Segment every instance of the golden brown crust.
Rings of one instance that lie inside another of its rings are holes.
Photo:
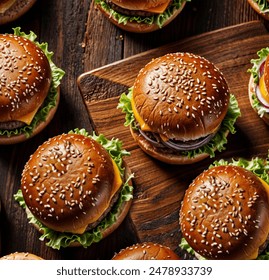
[[[208,157],[209,155],[210,154],[203,153],[191,158],[188,157],[178,153],[173,153],[171,150],[158,148],[155,147],[148,141],[137,131],[136,131],[131,128],[130,129],[131,133],[134,139],[143,151],[154,158],[160,161],[170,164],[180,165],[191,164],[198,162]],[[228,136],[228,131],[227,134]]]
[[[1,257],[0,260],[42,260],[44,259],[34,254],[26,252],[27,253],[23,252],[14,252],[16,253],[12,253],[8,255]]]
[[[123,221],[127,215],[131,207],[132,203],[132,199],[123,202],[118,210],[118,214],[116,215],[115,216],[115,221],[109,226],[103,230],[101,230],[102,235],[102,239],[103,239],[109,235],[119,227],[119,226]],[[125,161],[123,161],[123,165],[125,170],[124,179],[126,182],[129,178],[128,184],[131,186],[133,185],[131,180],[130,177],[132,173],[128,166],[126,165]],[[79,247],[82,245],[78,242],[74,242],[70,243],[69,247]],[[34,226],[42,235],[43,233],[43,232],[40,227],[36,224],[34,224]],[[26,212],[30,212],[28,208],[26,208]]]
[[[3,24],[5,24],[13,21],[17,19],[27,12],[31,7],[35,4],[36,0],[15,0],[15,3],[6,10],[5,8],[5,12],[3,9],[3,13],[0,13],[0,25]]]
[[[142,243],[136,244],[121,250],[119,253],[115,254],[112,260],[178,260],[180,259],[178,255],[173,252],[169,247],[161,245],[156,243],[149,242],[146,242]]]
[[[265,13],[261,11],[258,5],[255,1],[251,0],[248,0],[248,1],[251,6],[258,14],[264,18],[264,19],[269,20],[269,13]]]
[[[248,89],[248,93],[249,99],[251,106],[256,113],[258,114],[256,109],[253,106],[253,95],[257,95],[255,93],[255,89],[256,85],[254,81],[253,75],[251,75],[249,80]],[[262,117],[258,116],[268,125],[269,125],[269,114],[267,113],[265,113]]]
[[[123,30],[130,32],[137,33],[147,33],[155,31],[160,29],[160,27],[156,24],[154,23],[149,25],[149,24],[140,23],[134,22],[130,22],[128,21],[125,25],[124,23],[120,23],[116,20],[106,11],[99,5],[97,4],[98,9],[115,25]],[[164,27],[170,23],[171,21],[175,19],[182,10],[184,7],[186,3],[184,2],[179,9],[175,10],[173,14],[164,22],[162,27]]]
[[[47,116],[45,121],[39,122],[39,123],[33,131],[31,135],[28,138],[25,134],[21,134],[12,136],[0,136],[0,145],[11,145],[23,142],[33,137],[39,133],[50,123],[54,116],[57,110],[60,100],[60,87],[58,87],[57,92],[56,104],[55,105],[53,108],[51,108]]]
[[[258,255],[259,248],[265,243],[269,233],[269,190],[267,190],[257,176],[243,168],[234,166],[218,166],[205,171],[194,180],[186,191],[180,212],[180,226],[183,235],[192,248],[199,254],[208,259],[255,259]]]
[[[47,95],[51,84],[51,70],[48,59],[42,50],[35,44],[31,41],[23,37],[9,34],[1,34],[0,39],[1,65],[0,69],[1,85],[0,106],[0,121],[5,122],[17,120],[40,107]]]
[[[137,10],[144,11],[148,9],[156,7],[165,3],[170,2],[170,0],[111,0],[113,3],[125,9],[132,10]]]
[[[112,161],[108,153],[99,143],[88,137],[75,134],[63,134],[54,137],[42,144],[30,158],[26,164],[22,174],[21,187],[26,205],[36,218],[48,227],[56,231],[78,233],[83,233],[88,225],[96,221],[108,207],[113,196],[113,184],[115,175]]]
[[[133,89],[133,98],[136,109],[140,116],[151,129],[152,132],[165,135],[168,139],[175,139],[183,141],[194,140],[208,135],[215,132],[224,118],[228,110],[230,94],[227,83],[222,73],[210,62],[204,58],[190,53],[172,53],[161,57],[154,59],[141,69],[135,81]]]

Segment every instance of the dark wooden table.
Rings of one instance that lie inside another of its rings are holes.
[[[61,103],[53,121],[42,133],[23,143],[10,146],[0,146],[0,197],[2,206],[0,220],[1,240],[0,256],[16,251],[26,251],[34,253],[46,259],[110,259],[114,253],[127,246],[140,241],[135,232],[128,216],[120,227],[112,234],[98,244],[94,245],[87,249],[79,248],[69,248],[58,251],[47,247],[44,242],[39,241],[39,234],[27,221],[24,213],[14,200],[13,195],[20,186],[21,172],[25,163],[38,146],[50,137],[63,133],[77,127],[83,127],[90,131],[92,130],[91,122],[76,83],[78,76],[83,73],[135,54],[192,36],[209,31],[245,22],[259,19],[263,21],[250,7],[247,0],[225,0],[221,1],[211,0],[193,0],[187,4],[182,13],[169,25],[161,30],[148,34],[136,34],[126,33],[114,26],[104,18],[100,12],[96,10],[92,0],[75,0],[71,1],[63,0],[38,0],[32,9],[16,22],[0,27],[0,33],[12,32],[12,27],[21,26],[23,31],[28,32],[32,29],[38,36],[39,41],[45,41],[49,43],[49,49],[54,52],[54,62],[67,72],[61,84]]]

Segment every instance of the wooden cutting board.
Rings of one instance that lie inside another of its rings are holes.
[[[224,74],[229,84],[231,91],[238,100],[242,115],[236,124],[237,134],[228,136],[228,144],[225,151],[217,154],[216,159],[242,156],[248,158],[255,156],[267,156],[269,144],[269,129],[255,113],[249,104],[248,95],[248,86],[249,74],[246,70],[251,67],[250,59],[257,57],[256,52],[263,47],[269,46],[269,35],[262,23],[256,21],[234,26],[189,38],[155,49],[131,57],[83,74],[78,79],[78,85],[94,128],[97,133],[102,133],[109,138],[115,137],[122,140],[125,148],[131,152],[131,157],[126,157],[126,161],[135,176],[134,182],[135,188],[134,198],[129,216],[134,226],[134,232],[138,237],[140,241],[153,241],[169,246],[178,253],[180,253],[178,246],[180,239],[180,233],[178,224],[180,203],[185,190],[194,178],[202,171],[207,168],[214,159],[207,159],[196,164],[184,166],[171,166],[157,161],[144,154],[133,140],[128,128],[123,126],[125,116],[117,107],[119,95],[127,90],[133,83],[139,70],[152,59],[171,52],[192,52],[203,56],[214,63]]]

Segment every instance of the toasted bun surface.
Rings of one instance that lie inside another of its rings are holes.
[[[114,194],[114,182],[115,174],[112,160],[106,150],[98,143],[91,138],[75,134],[63,134],[54,137],[42,144],[30,158],[26,164],[22,174],[21,187],[26,204],[35,217],[48,227],[56,231],[62,232],[83,233],[89,224],[96,222],[109,206]]]
[[[122,23],[119,23],[116,19],[112,17],[110,13],[102,8],[101,6],[97,4],[98,9],[115,25],[123,30],[130,32],[137,33],[147,33],[155,31],[160,29],[160,27],[155,23],[152,24],[138,23],[134,21],[132,22],[128,21],[126,24]],[[184,2],[179,9],[175,9],[172,15],[164,22],[162,27],[166,26],[167,25],[177,17],[178,15],[183,9],[186,3],[187,2]]]
[[[12,253],[8,255],[1,257],[0,260],[42,260],[44,259],[34,254],[21,252],[14,252],[16,253]]]
[[[166,3],[170,1],[171,0],[111,0],[111,2],[125,9],[132,10],[138,10],[143,11],[148,9],[153,8]]]
[[[35,0],[1,0],[0,7],[0,25],[8,23],[17,19],[27,12],[34,4],[37,1]]]
[[[251,6],[258,14],[264,18],[264,19],[269,20],[269,13],[266,13],[262,12],[256,1],[252,0],[248,0],[248,1]]]
[[[41,49],[31,41],[22,37],[9,34],[1,34],[0,39],[1,65],[0,69],[1,85],[1,92],[5,94],[0,95],[0,122],[5,122],[17,120],[40,107],[47,95],[51,84],[51,69],[47,58]]]
[[[180,259],[170,248],[156,243],[148,242],[143,242],[145,243],[136,244],[134,245],[121,250],[121,251],[112,258],[112,260],[178,260]]]
[[[183,235],[192,248],[198,253],[208,259],[253,259],[257,258],[260,247],[266,242],[269,232],[269,185],[265,186],[257,176],[250,172],[240,167],[230,166],[218,166],[205,171],[195,179],[186,191],[180,212],[180,224]]]
[[[50,110],[47,116],[45,121],[43,121],[39,122],[37,126],[34,129],[31,135],[28,138],[25,134],[21,134],[10,136],[0,136],[0,145],[10,145],[19,143],[27,140],[33,137],[39,133],[50,123],[54,116],[57,110],[60,100],[60,87],[58,87],[57,90],[57,97],[55,106],[52,108]]]
[[[153,60],[146,65],[139,73],[134,83],[133,92],[133,97],[134,105],[140,116],[153,132],[165,135],[168,139],[174,139],[183,141],[194,140],[208,135],[215,132],[226,115],[228,108],[230,95],[228,86],[222,73],[210,62],[204,58],[190,53],[171,53]]]

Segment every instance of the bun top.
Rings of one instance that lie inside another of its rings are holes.
[[[180,223],[183,236],[194,250],[201,255],[208,259],[253,259],[257,258],[259,250],[267,240],[269,232],[269,186],[255,175],[251,172],[240,167],[232,166],[218,166],[205,171],[195,179],[186,191],[183,201],[180,213]]]
[[[101,145],[91,138],[85,136],[74,134],[63,134],[54,137],[39,146],[35,153],[31,156],[22,173],[21,186],[22,192],[27,206],[34,216],[45,225],[53,230],[62,232],[83,233],[89,224],[96,222],[107,209],[115,192],[114,185],[115,174],[112,160],[107,152]]]
[[[135,108],[139,115],[150,128],[152,132],[164,134],[167,138],[185,141],[197,139],[208,135],[215,132],[224,118],[228,109],[230,93],[227,83],[222,73],[210,62],[204,58],[190,53],[171,53],[153,60],[146,65],[139,73],[134,83],[133,92],[133,99]]]
[[[112,260],[178,260],[180,259],[170,248],[156,243],[148,242],[143,242],[145,243],[136,244],[134,245],[121,250],[121,251],[112,258]]]
[[[111,0],[113,3],[125,9],[132,10],[139,10],[143,11],[148,9],[153,8],[165,3],[169,2],[171,0]]]
[[[41,49],[31,41],[22,37],[9,34],[0,34],[0,87],[1,91],[0,98],[0,122],[5,122],[18,120],[29,113],[40,107],[47,95],[51,84],[51,69],[47,58]]]
[[[44,259],[34,254],[21,252],[14,252],[16,253],[12,253],[8,255],[1,257],[0,260],[42,260]]]

